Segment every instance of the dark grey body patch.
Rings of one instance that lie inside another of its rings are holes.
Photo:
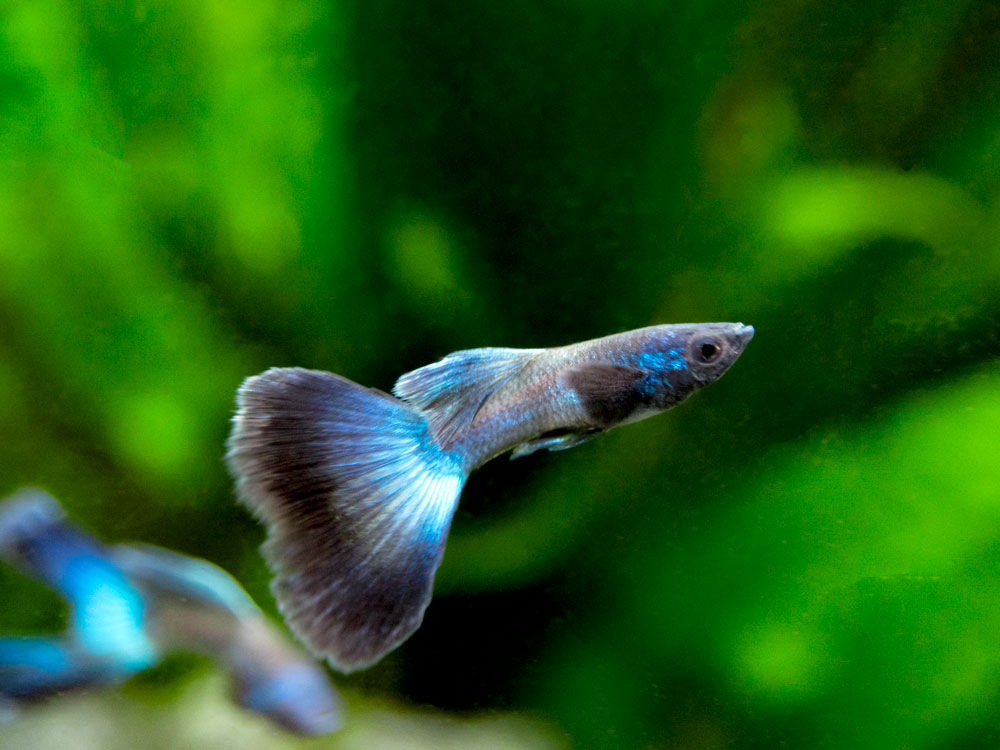
[[[646,399],[637,388],[647,373],[640,369],[612,364],[591,364],[571,369],[563,375],[564,383],[576,392],[588,417],[597,428],[604,430],[615,426],[630,416]]]

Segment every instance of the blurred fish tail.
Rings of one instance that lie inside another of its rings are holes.
[[[442,556],[445,538],[467,473],[459,456],[440,449],[423,412],[379,390],[367,388],[331,373],[294,368],[275,368],[246,380],[238,392],[238,406],[227,457],[240,500],[266,524],[269,533],[263,551],[276,576],[273,587],[280,608],[295,633],[316,652],[326,656],[334,666],[346,672],[369,665],[410,635],[419,625],[431,595],[433,577]]]
[[[46,552],[47,543],[64,523],[65,513],[58,501],[43,491],[32,488],[25,488],[4,500],[0,505],[0,556],[23,568],[27,568],[48,582],[59,575]]]
[[[23,571],[59,591],[71,603],[73,624],[77,641],[93,655],[106,658],[125,671],[144,669],[157,660],[157,651],[143,630],[144,603],[140,594],[128,581],[120,569],[110,560],[107,548],[91,535],[69,523],[60,503],[42,490],[25,489],[0,504],[0,555]]]

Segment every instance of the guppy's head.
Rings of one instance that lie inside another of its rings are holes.
[[[715,381],[725,373],[742,353],[754,334],[754,327],[738,323],[705,323],[655,326],[645,330],[647,334],[643,342],[642,353],[638,355],[639,363],[647,375],[639,386],[645,393],[650,408],[657,411],[670,408],[685,399],[695,391]]]

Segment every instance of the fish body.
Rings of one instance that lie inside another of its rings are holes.
[[[753,327],[729,323],[654,326],[551,349],[486,348],[460,351],[399,377],[391,395],[328,372],[278,367],[246,380],[240,389],[227,458],[240,500],[266,524],[269,535],[262,550],[276,576],[272,588],[289,625],[307,645],[343,672],[368,666],[409,636],[419,625],[431,595],[433,578],[463,485],[472,470],[509,450],[514,459],[542,449],[557,450],[572,447],[602,432],[662,412],[718,378],[734,363],[753,334]]]
[[[462,368],[448,366],[471,359],[496,358],[502,365],[496,388],[469,401],[479,404],[467,425],[446,424],[434,432],[443,450],[458,452],[467,472],[512,449],[516,458],[543,447],[560,449],[564,445],[535,445],[540,436],[554,432],[586,439],[619,425],[631,423],[666,410],[686,399],[695,390],[717,379],[734,362],[754,330],[741,324],[700,324],[684,326],[653,326],[561,347],[528,350],[486,349],[454,353],[440,362],[401,376],[393,390],[395,395],[430,411],[433,423],[435,403],[422,404],[421,395],[434,388],[438,379],[448,380],[466,375]],[[698,346],[715,347],[706,362],[699,361]]]

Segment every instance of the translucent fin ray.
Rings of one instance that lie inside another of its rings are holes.
[[[442,444],[451,444],[472,421],[483,402],[533,358],[545,349],[480,348],[455,352],[439,361],[404,374],[397,381],[393,389],[393,394],[426,413],[434,434]]]

